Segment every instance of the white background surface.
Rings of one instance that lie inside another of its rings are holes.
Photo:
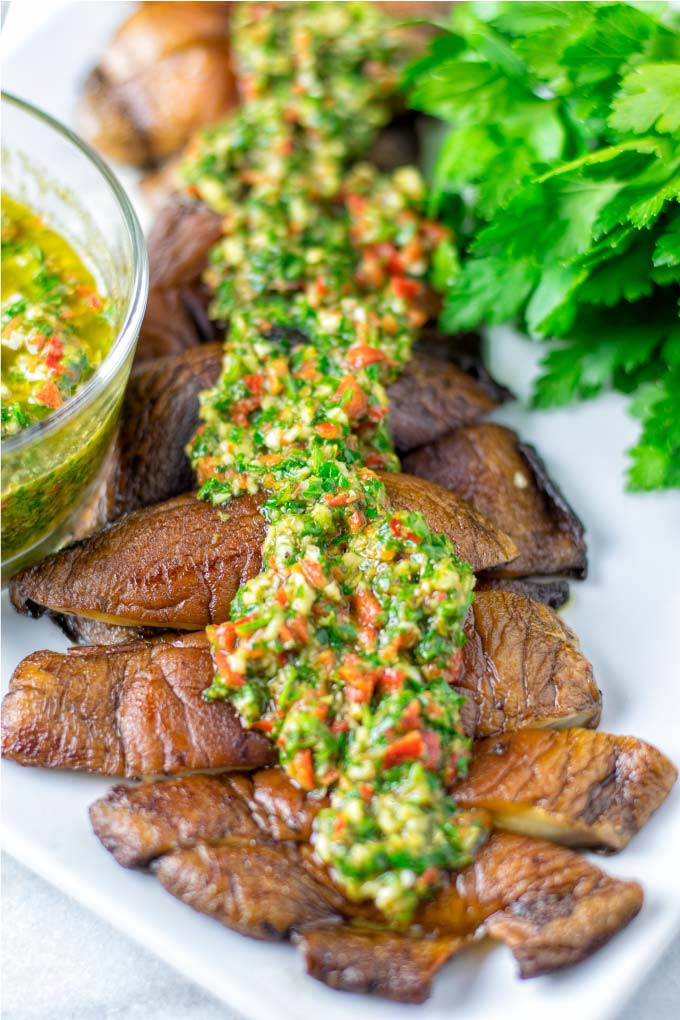
[[[623,855],[603,862],[611,873],[642,878],[647,896],[642,916],[596,958],[567,975],[521,984],[514,979],[510,958],[504,950],[468,952],[444,972],[430,1006],[417,1010],[337,995],[302,977],[299,960],[285,947],[257,945],[230,933],[172,900],[148,877],[121,871],[99,847],[87,826],[85,808],[109,784],[95,777],[48,774],[7,765],[4,771],[3,803],[7,845],[24,861],[249,1015],[265,1018],[416,1017],[480,1020],[576,1017],[580,1020],[614,1016],[644,970],[657,962],[680,914],[680,799],[677,789],[667,805]],[[679,542],[680,501],[676,493],[641,497],[622,497],[623,450],[636,430],[616,396],[554,414],[529,413],[514,404],[498,416],[538,445],[552,472],[588,525],[592,572],[586,584],[574,585],[574,598],[564,615],[580,636],[606,695],[603,727],[647,737],[680,762],[680,651]],[[233,1015],[64,897],[10,861],[4,876],[4,1019],[13,1020],[124,1018],[206,1020]],[[29,60],[15,49],[5,66],[4,86],[71,123],[77,84],[110,35],[111,26],[125,14],[122,3],[84,3],[68,6],[36,35]],[[679,947],[636,999],[625,1016],[648,1020],[678,1015]],[[52,625],[19,619],[4,609],[4,682],[17,658],[35,647],[64,647]],[[497,335],[490,348],[497,374],[517,390],[526,382],[532,352],[506,335]],[[38,26],[46,11],[63,5],[21,0],[9,13],[22,15],[17,37]]]

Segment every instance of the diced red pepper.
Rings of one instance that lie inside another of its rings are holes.
[[[414,761],[422,759],[425,748],[421,732],[414,730],[393,742],[386,749],[383,759],[384,768],[390,768],[408,761]]]
[[[312,587],[319,589],[324,588],[327,582],[320,565],[316,561],[305,559],[300,562],[300,567],[305,578]]]
[[[380,686],[384,691],[392,693],[401,690],[407,675],[404,670],[397,667],[385,667],[382,671],[380,679]]]
[[[233,651],[236,643],[236,635],[235,626],[232,622],[228,621],[213,628],[213,631],[216,643],[219,648],[227,652]]]
[[[99,311],[103,305],[103,301],[93,288],[81,285],[77,289],[77,293],[86,300],[89,305],[95,310]]]
[[[339,425],[329,422],[323,422],[316,426],[315,431],[320,437],[328,440],[339,438],[341,431]]]
[[[274,727],[274,721],[265,719],[260,719],[253,723],[252,726],[253,729],[263,732],[268,733],[272,731]]]
[[[356,420],[365,414],[367,406],[366,396],[357,381],[351,375],[347,375],[339,382],[338,391],[342,398],[342,404],[350,420]]]
[[[325,503],[329,506],[333,507],[346,506],[357,499],[349,492],[340,492],[335,494],[325,494],[323,498]]]
[[[382,610],[380,604],[374,595],[369,592],[362,592],[356,594],[351,597],[351,602],[352,608],[359,622],[363,626],[372,626]]]
[[[60,371],[64,351],[63,346],[59,338],[56,334],[52,334],[49,340],[49,344],[46,357],[46,362],[47,368],[54,372]]]
[[[359,657],[353,653],[349,653],[338,671],[339,676],[344,680],[347,686],[347,696],[349,701],[353,703],[366,703],[370,702],[373,692],[376,676],[375,670],[361,668]]]
[[[227,653],[218,649],[214,656],[216,666],[221,679],[230,687],[239,688],[245,684],[245,677],[243,674],[233,670],[230,665]]]
[[[255,374],[247,374],[243,376],[244,383],[253,394],[258,396],[262,394],[263,380],[263,373],[261,371]]]
[[[288,602],[288,597],[287,593],[284,588],[279,588],[276,592],[274,597],[276,602],[283,607],[287,606]]]
[[[365,367],[373,363],[388,361],[388,357],[384,352],[377,348],[362,344],[351,347],[347,352],[346,358],[351,367],[356,368],[360,368]]]
[[[315,786],[313,763],[312,753],[310,749],[304,749],[296,753],[288,767],[288,771],[292,779],[304,790],[311,791]]]
[[[421,724],[421,706],[418,699],[414,698],[407,706],[403,712],[399,720],[398,729],[402,732],[407,731],[411,731],[418,728]]]
[[[363,526],[365,522],[364,515],[356,508],[349,517],[348,522],[350,532],[354,534],[358,532]]]
[[[439,735],[431,730],[424,730],[422,735],[425,746],[425,751],[423,761],[426,768],[435,771],[438,769],[441,757],[441,741]]]
[[[421,286],[419,282],[404,276],[394,276],[391,280],[391,285],[394,292],[397,296],[407,301],[411,301],[420,294]]]
[[[345,196],[345,202],[352,216],[356,217],[360,217],[365,210],[367,203],[367,199],[364,197],[354,193],[351,193]]]
[[[421,540],[417,534],[396,517],[392,517],[389,522],[390,529],[395,537],[412,541],[417,544],[419,544]]]
[[[281,636],[284,641],[295,641],[306,644],[309,640],[309,631],[306,617],[299,615],[283,624],[280,631]]]
[[[63,402],[60,392],[56,384],[53,380],[48,380],[35,395],[35,399],[40,403],[48,407],[55,409],[61,406]]]

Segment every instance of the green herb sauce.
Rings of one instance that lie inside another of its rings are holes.
[[[109,303],[98,291],[93,277],[69,243],[24,205],[3,194],[2,205],[2,438],[10,437],[43,420],[68,401],[93,374],[109,350],[114,334]],[[66,423],[49,437],[50,448],[38,443],[19,453],[6,453],[3,457],[2,536],[3,562],[12,562],[67,518],[76,499],[94,477],[110,439],[118,408],[109,401],[99,423],[87,418]]]
[[[99,294],[94,279],[70,244],[28,208],[8,196],[2,196],[2,438],[14,434],[49,415],[71,397],[94,372],[111,346],[113,335],[105,299]]]
[[[188,190],[224,214],[224,238],[213,249],[206,278],[214,292],[212,316],[229,321],[218,385],[201,395],[201,427],[189,450],[206,498],[220,506],[241,493],[263,493],[262,512],[268,524],[261,573],[239,589],[229,621],[207,629],[217,672],[206,697],[231,699],[247,726],[264,731],[277,744],[283,769],[305,790],[329,794],[330,804],[315,819],[313,847],[349,897],[373,900],[393,925],[408,924],[419,902],[439,886],[444,870],[465,865],[486,834],[480,819],[458,812],[447,788],[465,770],[470,745],[459,723],[462,698],[451,688],[461,670],[462,622],[471,604],[474,577],[446,537],[431,532],[421,514],[392,509],[376,469],[399,470],[386,425],[387,387],[409,358],[412,339],[426,317],[423,308],[434,254],[448,233],[424,216],[424,184],[413,167],[386,176],[355,160],[388,114],[385,99],[398,68],[398,55],[384,19],[368,4],[241,4],[234,38],[248,101],[228,122],[203,136],[185,169]]]

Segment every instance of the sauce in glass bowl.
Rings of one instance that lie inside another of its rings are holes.
[[[112,316],[109,300],[101,294],[94,278],[70,243],[30,209],[8,196],[2,195],[2,342],[1,411],[2,438],[15,434],[46,417],[72,397],[93,374],[110,348],[113,340]]]
[[[148,293],[148,265],[143,234],[130,200],[110,169],[74,133],[37,108],[3,92],[3,202],[2,385],[2,581],[72,538],[78,513],[96,485],[115,427],[134,353]]]

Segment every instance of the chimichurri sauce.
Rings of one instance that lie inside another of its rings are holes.
[[[94,279],[70,244],[28,208],[8,196],[2,195],[2,437],[13,435],[46,417],[68,400],[94,372],[108,351],[113,339],[108,304],[98,291]]]
[[[419,902],[439,886],[444,870],[464,866],[486,834],[481,820],[458,811],[447,789],[465,770],[470,747],[459,722],[462,699],[452,688],[461,668],[462,624],[471,603],[474,577],[445,536],[432,534],[421,514],[392,509],[376,469],[399,470],[386,423],[387,387],[408,360],[413,337],[426,318],[423,307],[436,254],[452,242],[444,229],[426,217],[424,184],[414,167],[386,175],[356,161],[388,114],[385,98],[399,71],[399,56],[382,15],[368,4],[239,4],[234,41],[247,102],[228,122],[203,136],[185,169],[188,190],[224,215],[224,237],[213,249],[206,278],[214,293],[212,316],[228,321],[221,379],[201,396],[201,427],[189,450],[202,484],[200,495],[220,506],[241,493],[263,493],[262,512],[268,524],[261,572],[238,591],[228,621],[207,629],[217,672],[207,698],[229,698],[247,725],[268,734],[278,747],[282,767],[304,790],[328,793],[331,805],[317,814],[313,846],[349,897],[373,900],[394,925],[408,924]]]

